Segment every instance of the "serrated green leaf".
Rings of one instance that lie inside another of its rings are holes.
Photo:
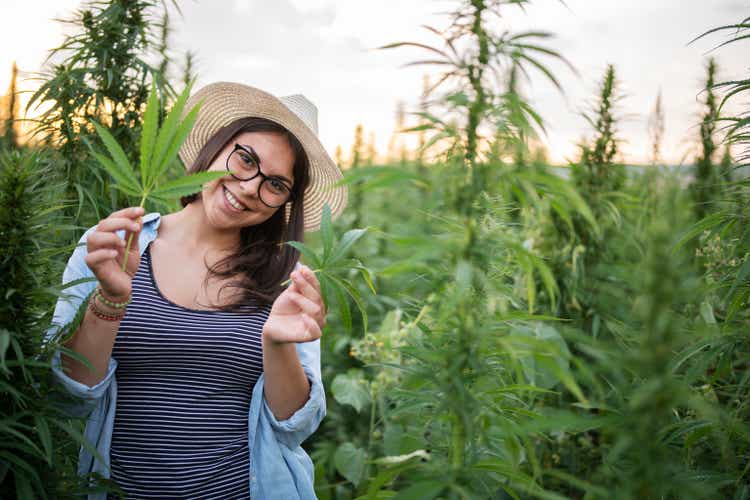
[[[342,287],[350,296],[357,306],[362,316],[363,324],[363,330],[366,334],[368,330],[368,318],[366,308],[364,302],[363,302],[359,293],[351,284],[346,281],[326,273],[326,276],[330,278],[335,283]]]
[[[104,463],[105,461],[98,449],[80,432],[76,428],[66,421],[56,419],[52,419],[50,422],[62,430],[91,454],[94,459]]]
[[[149,178],[154,179],[157,166],[163,165],[169,149],[180,127],[182,112],[188,98],[192,84],[186,87],[175,102],[172,108],[165,119],[157,135],[155,147],[149,167],[150,171]]]
[[[141,187],[137,184],[133,184],[131,179],[122,176],[122,172],[118,168],[114,162],[108,158],[93,151],[91,153],[110,175],[115,181],[113,187],[130,196],[138,197],[141,195],[140,191]]]
[[[11,341],[11,334],[8,330],[2,329],[0,332],[0,368],[6,371],[5,362],[6,353]]]
[[[158,118],[160,106],[155,84],[153,82],[151,88],[147,101],[146,110],[145,110],[141,135],[140,154],[140,169],[142,181],[145,186],[149,186],[153,181],[149,175],[149,165],[151,161],[158,131]]]
[[[321,267],[321,262],[319,258],[311,248],[300,242],[294,241],[289,241],[285,243],[295,248],[300,251],[303,256],[308,260],[310,265],[317,269]]]
[[[198,192],[202,189],[203,184],[222,177],[226,174],[223,172],[211,171],[205,172],[205,171],[178,178],[160,185],[148,194],[160,198],[170,198],[185,196]]]
[[[352,329],[352,319],[351,312],[345,291],[335,284],[330,281],[324,274],[320,274],[318,278],[321,284],[321,289],[324,294],[324,299],[328,299],[325,295],[331,289],[336,298],[344,326],[346,329],[347,333],[351,333]]]
[[[140,184],[135,175],[132,167],[124,151],[109,131],[100,124],[93,122],[96,131],[109,153],[112,160],[112,165],[115,166],[120,178],[127,180],[128,186],[139,186]]]
[[[337,245],[332,249],[330,257],[327,261],[328,266],[334,266],[338,261],[345,257],[349,249],[367,232],[368,228],[361,228],[359,229],[353,229],[346,232],[341,238]]]
[[[444,488],[444,484],[436,481],[420,481],[422,482],[417,482],[399,492],[394,499],[397,500],[430,500],[436,497]]]
[[[186,139],[192,129],[197,118],[201,103],[200,101],[188,114],[180,124],[164,157],[153,167],[156,172],[156,178],[162,176],[172,162],[176,160],[180,148]]]
[[[331,220],[331,210],[328,204],[326,203],[323,208],[321,223],[321,237],[323,245],[323,253],[322,260],[324,265],[328,264],[328,259],[334,246],[335,236]]]
[[[729,299],[734,293],[737,288],[745,282],[750,274],[750,254],[745,259],[745,260],[737,274],[730,289],[725,298],[725,300]]]
[[[363,278],[372,292],[374,294],[378,294],[374,286],[372,279],[372,273],[369,268],[362,265],[357,265],[359,266],[354,267],[359,270]]]
[[[15,495],[17,500],[30,500],[35,498],[34,490],[31,483],[25,475],[21,474],[14,474],[15,482]]]
[[[25,443],[24,449],[26,454],[32,455],[36,457],[43,458],[45,455],[43,451],[30,439],[25,435],[9,425],[3,425],[3,434],[12,436],[18,439],[18,443]],[[18,418],[17,414],[16,418]]]

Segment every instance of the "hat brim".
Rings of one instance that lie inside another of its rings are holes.
[[[181,148],[179,154],[187,169],[192,165],[202,148],[215,133],[225,126],[240,118],[255,117],[268,119],[284,127],[300,141],[308,157],[310,165],[310,182],[303,195],[304,213],[304,231],[314,231],[319,229],[324,205],[329,205],[333,219],[337,218],[343,211],[347,203],[347,186],[333,186],[344,177],[336,164],[330,157],[314,132],[293,112],[274,96],[259,89],[239,83],[217,82],[208,85],[191,95],[186,104],[186,112],[193,108],[199,102],[203,101],[194,126]]]

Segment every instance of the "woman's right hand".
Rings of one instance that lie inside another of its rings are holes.
[[[105,296],[115,301],[125,300],[129,297],[132,290],[132,280],[139,266],[140,258],[138,239],[142,224],[141,216],[146,212],[140,207],[130,207],[115,212],[98,223],[94,232],[89,235],[87,241],[87,247],[88,253],[85,258],[85,262],[95,275]],[[122,264],[128,239],[132,233],[133,237],[128,253],[125,271],[122,270]],[[124,240],[115,233],[119,230],[125,230]]]

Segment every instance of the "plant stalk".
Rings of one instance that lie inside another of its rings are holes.
[[[134,234],[132,231],[128,238],[124,255],[123,261],[121,265],[121,270],[125,272],[128,257]],[[147,196],[148,195],[144,194],[140,202],[139,207],[142,208],[144,207]],[[137,222],[140,224],[142,219],[143,218],[139,217]]]

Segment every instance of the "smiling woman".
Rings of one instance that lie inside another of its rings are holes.
[[[316,429],[325,413],[325,399],[321,381],[319,343],[326,313],[317,278],[308,267],[298,265],[299,251],[283,242],[303,240],[304,230],[317,230],[325,203],[336,216],[346,205],[346,189],[331,187],[342,176],[317,139],[317,109],[301,95],[278,99],[258,89],[235,83],[216,83],[202,89],[188,99],[188,109],[203,101],[195,126],[179,152],[190,173],[205,171],[227,172],[194,195],[182,198],[182,210],[163,216],[133,206],[114,213],[84,234],[66,269],[63,282],[94,276],[98,282],[70,287],[76,300],[57,303],[54,322],[63,326],[71,321],[79,304],[88,301],[88,311],[67,346],[89,360],[94,370],[66,355],[57,358],[56,375],[72,393],[88,402],[87,436],[105,462],[83,449],[79,471],[110,477],[129,498],[314,498],[312,462],[299,445]],[[131,233],[138,238],[139,246],[127,251],[124,242]],[[280,285],[290,277],[290,287]]]

